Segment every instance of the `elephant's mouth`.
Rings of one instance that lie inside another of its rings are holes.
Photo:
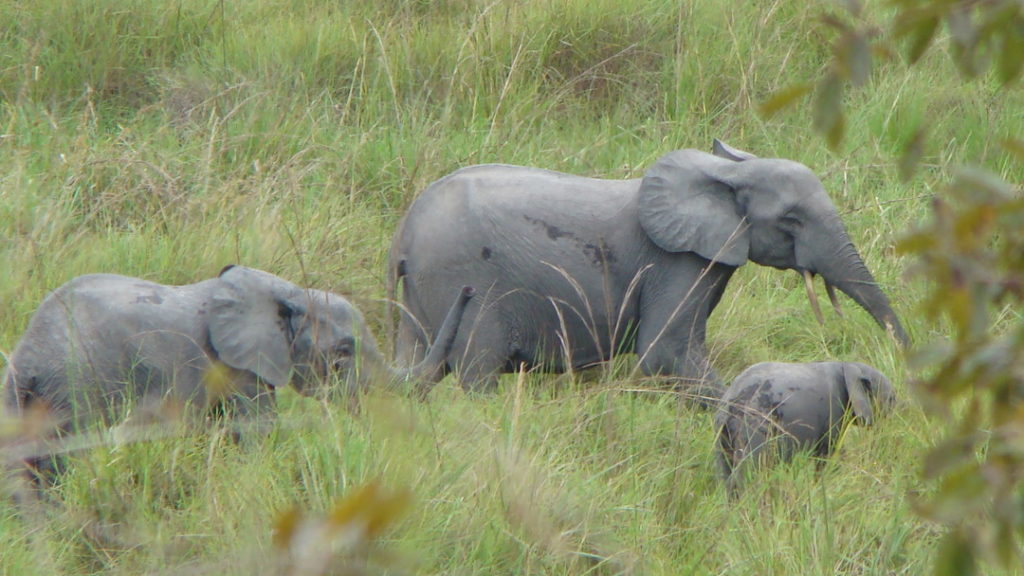
[[[836,290],[843,292],[870,314],[878,324],[903,346],[910,346],[910,340],[886,297],[860,261],[847,267],[832,266],[826,271],[817,272],[806,269],[797,269],[803,278],[811,306],[819,323],[824,324],[817,296],[814,289],[813,278],[816,274],[822,276],[831,302],[838,316],[842,317],[843,313],[836,295]]]
[[[358,387],[361,379],[355,364],[350,358],[342,359],[332,359],[324,357],[315,359],[312,363],[295,365],[294,370],[293,386],[299,394],[308,397],[332,396],[334,392],[343,392],[351,395]]]
[[[805,284],[808,299],[817,320],[819,324],[824,325],[824,320],[815,289],[813,279],[815,273],[805,269],[801,271]],[[843,312],[833,285],[826,280],[825,285],[828,296],[834,309],[839,317],[843,317]]]

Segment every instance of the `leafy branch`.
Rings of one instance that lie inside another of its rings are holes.
[[[848,89],[866,86],[879,64],[899,60],[900,45],[905,46],[906,63],[911,66],[918,62],[938,40],[943,23],[948,30],[949,55],[962,75],[969,79],[984,75],[992,68],[1004,88],[1016,84],[1024,71],[1024,2],[1017,0],[892,0],[893,14],[884,25],[873,21],[859,0],[844,0],[841,4],[846,10],[821,15],[822,24],[834,32],[829,63],[819,80],[787,86],[760,104],[759,111],[762,116],[769,117],[813,94],[813,127],[825,137],[830,148],[839,149],[845,133],[844,95]],[[900,174],[905,181],[912,176],[923,154],[926,130],[920,127],[904,148],[900,161]],[[1012,141],[1006,147],[1024,149],[1021,141]]]
[[[1020,312],[1024,299],[1024,200],[1019,189],[980,168],[963,168],[933,203],[930,221],[898,243],[898,251],[917,257],[914,273],[929,280],[922,311],[930,321],[949,323],[949,339],[924,344],[914,353],[913,364],[923,375],[914,382],[927,406],[953,423],[949,437],[925,455],[923,479],[938,486],[933,496],[914,499],[918,512],[949,527],[936,559],[936,574],[974,574],[985,561],[1019,572],[1024,566],[1024,493],[1020,488],[1024,473],[1024,317]],[[761,115],[769,116],[812,94],[814,127],[834,150],[842,144],[845,122],[843,92],[869,83],[879,61],[895,61],[901,52],[911,67],[942,39],[948,40],[948,54],[962,77],[969,80],[993,72],[1005,91],[1014,89],[1024,70],[1024,3],[1019,0],[893,0],[885,25],[870,22],[860,1],[845,0],[843,13],[823,15],[822,22],[835,33],[827,68],[816,82],[799,84],[781,90],[760,106]],[[899,175],[906,180],[912,177],[923,154],[926,130],[919,126],[901,154]],[[1001,145],[1024,164],[1024,141],[1006,138]]]

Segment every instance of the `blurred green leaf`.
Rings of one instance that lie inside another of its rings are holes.
[[[912,26],[907,29],[906,33],[910,38],[910,45],[908,53],[908,59],[911,64],[916,63],[927,50],[931,43],[937,29],[940,21],[937,16],[928,16],[918,19]]]
[[[985,479],[976,465],[964,467],[951,472],[946,472],[939,484],[939,490],[933,510],[934,517],[948,523],[958,522],[969,515],[980,506],[984,506],[991,499]]]
[[[814,88],[812,83],[807,82],[789,86],[777,92],[759,106],[758,111],[759,115],[764,118],[769,118],[781,110],[795,103],[796,101],[805,96]]]
[[[984,169],[967,166],[958,171],[951,186],[952,191],[963,197],[969,194],[974,204],[1000,204],[1009,201],[1013,196],[1013,189],[1008,183],[998,176]]]
[[[845,134],[845,130],[846,126],[845,121],[845,117],[840,109],[840,113],[831,127],[826,134],[826,139],[827,143],[831,149],[836,150],[839,148]]]
[[[1024,365],[1024,325],[1018,309],[1024,297],[1024,201],[1019,188],[987,170],[969,167],[961,169],[932,203],[932,220],[898,241],[897,253],[916,255],[916,274],[928,280],[929,289],[920,306],[925,317],[946,327],[946,335],[920,345],[911,362],[922,375],[914,381],[926,407],[952,420],[954,432],[925,457],[922,476],[938,485],[934,496],[914,503],[919,512],[952,528],[940,547],[935,569],[938,575],[976,574],[978,557],[992,559],[1011,571],[1022,567],[1021,538],[1024,534],[1024,494],[1019,486],[1024,474]],[[839,36],[833,45],[832,65],[816,85],[812,124],[834,150],[841,142],[845,126],[844,101],[845,81],[856,87],[870,81],[875,58],[889,59],[894,46],[902,46],[912,67],[938,38],[940,25],[948,25],[946,54],[966,79],[992,69],[1004,88],[1024,75],[1024,4],[1017,0],[942,0],[893,0],[888,37],[877,38],[859,22],[868,22],[860,4],[846,3],[847,11],[857,16],[856,25],[833,15],[821,20]],[[899,176],[905,181],[913,177],[928,148],[925,128],[918,128],[904,144],[898,163]],[[764,108],[773,112],[789,104],[806,91],[777,94]],[[1001,144],[1014,158],[1024,161],[1024,140],[1017,134]]]
[[[1024,31],[1015,26],[1009,25],[1002,30],[1001,37],[1001,44],[997,50],[997,73],[1000,80],[1005,84],[1011,84],[1019,78],[1024,64]]]
[[[902,181],[907,182],[912,178],[924,154],[925,136],[926,133],[924,127],[919,127],[914,133],[909,142],[904,146],[898,162],[899,175]]]
[[[287,549],[296,533],[300,521],[302,517],[302,512],[298,507],[294,506],[279,514],[273,525],[272,536],[272,542],[276,548]]]
[[[849,37],[848,42],[849,49],[848,54],[848,66],[850,80],[854,86],[861,86],[867,82],[870,77],[872,66],[872,53],[870,45],[866,37],[862,34],[854,34]]]
[[[977,30],[971,17],[970,8],[962,5],[957,5],[948,10],[946,17],[947,25],[950,31],[954,43],[964,50],[973,51],[973,47],[977,44],[978,35]]]
[[[975,443],[973,437],[954,437],[945,439],[935,446],[933,450],[926,455],[922,473],[925,478],[933,479],[958,469],[962,470],[969,466],[974,464],[974,449]]]
[[[411,504],[412,496],[408,490],[387,491],[377,481],[372,481],[360,487],[335,505],[328,515],[328,524],[339,529],[351,524],[364,526],[368,537],[372,538],[394,523],[407,511]]]
[[[946,312],[952,322],[956,325],[958,338],[959,336],[962,340],[969,331],[973,318],[972,313],[974,308],[970,292],[962,286],[948,288],[946,294]]]
[[[1024,140],[1017,138],[1006,138],[1001,141],[1001,145],[1014,155],[1019,161],[1024,161]]]
[[[897,241],[896,250],[898,254],[921,253],[930,250],[935,247],[937,242],[935,236],[931,231],[921,230],[907,235]]]
[[[981,203],[964,211],[956,222],[954,229],[955,238],[958,242],[960,249],[967,253],[974,252],[983,246],[986,239],[986,233],[995,219],[996,215],[992,205]]]
[[[832,14],[826,13],[820,17],[822,22],[828,26],[836,29],[842,32],[847,32],[851,31],[850,25],[841,19]]]
[[[936,559],[935,572],[936,576],[972,576],[977,573],[977,567],[972,546],[967,538],[959,530],[955,530],[946,535],[939,547],[939,553]]]
[[[841,142],[845,126],[842,107],[843,87],[843,81],[836,73],[830,73],[819,84],[816,95],[813,121],[815,129],[824,134],[830,148],[836,149]]]
[[[861,0],[842,0],[842,3],[846,9],[851,15],[855,16],[860,16],[863,10],[863,6]]]
[[[1004,565],[1008,566],[1013,561],[1016,554],[1016,538],[1013,531],[1006,526],[998,523],[995,527],[994,546],[1000,562]]]

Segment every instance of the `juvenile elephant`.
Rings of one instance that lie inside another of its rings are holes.
[[[718,437],[717,466],[731,493],[735,493],[745,469],[753,463],[764,464],[776,461],[789,461],[798,450],[809,450],[818,458],[830,455],[845,422],[851,416],[864,425],[871,425],[874,420],[873,404],[886,408],[894,400],[891,382],[875,368],[862,363],[848,362],[783,363],[766,362],[750,366],[736,378],[723,395],[714,421]]]
[[[414,201],[394,235],[389,262],[389,291],[399,290],[403,308],[396,340],[397,361],[410,365],[423,356],[427,342],[443,322],[438,305],[460,284],[474,285],[479,294],[467,311],[465,327],[456,338],[448,368],[457,371],[464,385],[492,387],[498,374],[526,366],[561,371],[591,366],[621,352],[635,352],[645,374],[671,376],[676,384],[694,384],[697,396],[716,398],[723,389],[705,354],[705,326],[735,269],[749,260],[779,269],[794,269],[804,275],[813,307],[821,320],[810,279],[820,273],[835,304],[834,286],[849,296],[904,345],[909,340],[894,310],[857,252],[819,179],[804,165],[788,160],[758,158],[715,141],[713,155],[692,149],[674,151],[660,158],[640,180],[603,180],[510,165],[483,165],[461,169],[431,184]]]
[[[3,403],[8,414],[19,415],[36,410],[45,411],[63,433],[99,420],[109,424],[130,406],[143,411],[178,405],[201,415],[214,406],[251,418],[272,417],[275,389],[291,384],[302,394],[310,395],[335,381],[342,383],[343,393],[352,395],[376,376],[430,380],[438,378],[473,290],[464,288],[447,313],[436,342],[422,362],[402,371],[387,367],[359,311],[343,297],[323,291],[302,288],[269,273],[239,266],[229,266],[215,278],[184,286],[166,286],[135,278],[98,273],[75,278],[48,295],[32,318],[26,332],[10,356],[4,380]],[[47,468],[50,459],[45,456],[27,464]]]

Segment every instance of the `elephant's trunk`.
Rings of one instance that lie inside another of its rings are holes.
[[[419,363],[407,369],[390,368],[392,375],[400,381],[414,381],[422,388],[430,389],[427,385],[432,384],[439,380],[443,375],[444,366],[458,332],[462,317],[469,301],[473,296],[475,291],[472,287],[464,286],[449,310],[425,358]]]
[[[905,347],[910,346],[910,340],[884,292],[880,288],[853,245],[844,235],[844,242],[833,252],[833,257],[827,259],[814,270],[823,277],[827,286],[836,288],[846,294],[869,313],[882,328],[888,331]]]

